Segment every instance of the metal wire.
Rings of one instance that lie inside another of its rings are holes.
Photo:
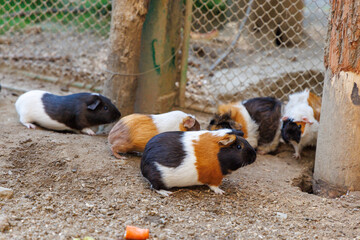
[[[327,0],[271,0],[267,1],[257,0],[193,0],[193,5],[189,51],[187,80],[185,95],[185,107],[213,113],[220,102],[236,101],[259,96],[273,96],[285,100],[288,94],[308,88],[318,94],[322,94],[322,83],[324,74],[323,59],[323,51],[327,30],[327,17],[330,11],[330,6]],[[134,76],[146,74],[159,68],[171,61],[173,56],[159,66],[141,73],[117,73],[106,69],[109,46],[109,37],[111,13],[111,0],[90,0],[26,1],[10,0],[0,4],[0,58],[5,66],[48,76],[54,76],[65,83],[72,82],[79,86],[85,86],[91,90],[101,89],[109,73],[113,75]]]

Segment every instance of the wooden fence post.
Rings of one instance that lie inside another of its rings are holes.
[[[324,88],[322,105],[315,164],[313,189],[315,193],[332,197],[336,197],[348,191],[360,190],[360,98],[359,94],[360,82],[360,33],[359,29],[360,23],[360,2],[355,0],[341,0],[337,1],[331,1],[332,6],[331,17],[328,33],[328,44],[325,55],[325,66],[327,71]]]
[[[155,1],[150,1],[149,10],[144,25],[141,44],[141,55],[139,68],[141,72],[149,72],[146,74],[139,76],[138,86],[136,94],[135,111],[145,113],[156,113],[168,111],[174,106],[178,91],[174,83],[179,80],[180,72],[178,67],[177,54],[180,45],[182,9],[183,1],[161,0]]]

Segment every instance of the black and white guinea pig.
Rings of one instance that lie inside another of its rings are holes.
[[[17,112],[20,117],[20,122],[28,128],[36,128],[36,125],[53,130],[62,131],[66,130],[77,131],[91,135],[96,135],[90,128],[90,127],[113,122],[120,118],[121,114],[108,98],[96,93],[80,93],[63,96],[55,95],[45,91],[37,90],[32,90],[21,95],[17,100],[15,104]]]
[[[238,169],[254,162],[256,158],[256,152],[246,140],[242,137],[244,133],[231,129],[220,129],[222,130],[210,131],[204,130],[200,131],[182,132],[178,131],[161,133],[152,138],[147,144],[141,160],[141,170],[142,174],[150,183],[152,187],[160,194],[167,196],[172,192],[166,190],[174,187],[182,187],[198,185],[208,185],[216,194],[223,194],[224,191],[219,188],[224,175],[228,174]]]
[[[318,96],[306,89],[306,90],[289,95],[289,100],[284,109],[284,113],[282,119],[283,123],[282,127],[281,132],[282,137],[286,143],[293,145],[295,151],[294,156],[296,158],[300,158],[302,149],[306,146],[312,145],[315,146],[317,141],[317,135],[319,126],[321,107],[321,102],[322,100],[320,96]]]
[[[277,99],[270,97],[258,97],[239,102],[220,105],[218,108],[218,112],[210,122],[208,129],[212,130],[224,128],[228,128],[240,130],[244,132],[244,137],[252,146],[258,150],[258,153],[265,154],[273,151],[277,148],[280,139],[281,119],[281,112],[282,102]]]

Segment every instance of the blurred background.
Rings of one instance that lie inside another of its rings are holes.
[[[323,53],[327,31],[328,17],[330,10],[329,2],[324,0],[207,0],[193,0],[185,99],[185,108],[212,113],[216,111],[216,107],[220,102],[236,101],[259,96],[274,96],[286,101],[287,94],[309,88],[321,96],[324,76]],[[14,71],[18,74],[40,80],[59,84],[64,91],[69,85],[101,93],[107,76],[106,64],[109,47],[109,39],[111,20],[111,0],[61,0],[41,1],[21,0],[0,1],[0,66],[3,71]],[[182,40],[188,37],[181,35]],[[176,55],[182,55],[180,50]]]

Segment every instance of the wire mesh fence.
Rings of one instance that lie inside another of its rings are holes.
[[[324,75],[323,52],[327,30],[327,19],[330,9],[329,3],[325,0],[193,0],[193,4],[186,92],[186,107],[207,112],[214,112],[217,104],[228,101],[236,101],[258,96],[272,96],[285,99],[288,94],[308,87],[316,93],[321,94]],[[106,70],[106,60],[109,48],[108,40],[110,28],[111,12],[111,0],[54,0],[48,1],[14,0],[0,1],[0,54],[1,66],[19,69],[25,74],[35,77],[60,83],[65,86],[74,85],[96,91],[100,91],[107,76]]]
[[[0,1],[0,58],[6,67],[16,69],[18,73],[60,83],[65,86],[72,85],[98,91],[106,77],[102,69],[106,66],[106,61],[111,18],[111,0],[52,0],[48,1],[16,0],[9,1]]]
[[[282,1],[274,0],[265,1],[261,0],[208,0],[194,0],[192,29],[190,43],[190,52],[188,72],[188,82],[186,94],[186,107],[208,112],[216,112],[216,106],[222,102],[236,101],[259,96],[271,96],[286,100],[287,94],[309,88],[317,94],[322,94],[322,84],[324,76],[323,57],[323,51],[327,30],[327,19],[330,9],[329,3],[324,0],[286,0]]]

